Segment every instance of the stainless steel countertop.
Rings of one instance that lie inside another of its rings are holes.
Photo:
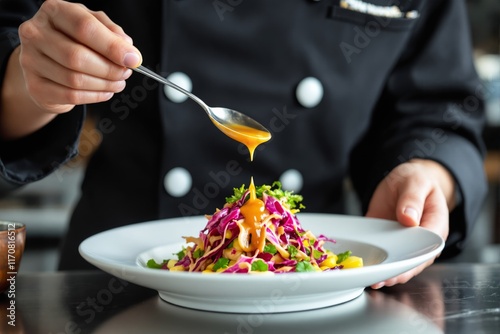
[[[128,283],[100,271],[35,273],[20,273],[16,279],[15,298],[10,298],[6,295],[0,296],[0,333],[194,333],[335,333],[498,333],[500,326],[500,264],[435,264],[406,284],[379,290],[366,289],[360,297],[341,305],[311,311],[275,314],[229,314],[192,310],[172,305],[161,300],[155,291]],[[8,307],[11,300],[15,301],[16,327],[7,324]]]

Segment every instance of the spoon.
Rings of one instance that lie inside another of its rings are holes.
[[[186,95],[200,105],[205,111],[211,120],[217,128],[229,137],[247,146],[250,154],[250,159],[253,160],[253,155],[256,147],[261,144],[271,139],[271,133],[263,126],[255,120],[244,114],[231,109],[220,107],[210,107],[197,96],[168,80],[156,73],[143,66],[131,69],[149,77],[177,90]]]

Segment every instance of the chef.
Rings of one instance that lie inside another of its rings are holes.
[[[363,0],[295,0],[291,1],[245,0],[82,1],[78,4],[57,0],[3,0],[0,4],[1,107],[0,112],[0,190],[3,194],[55,171],[77,154],[77,146],[96,139],[100,142],[87,167],[81,198],[75,210],[61,252],[60,269],[82,269],[88,266],[77,252],[79,243],[90,235],[121,225],[162,218],[210,214],[223,205],[235,186],[248,185],[252,175],[256,184],[269,184],[279,179],[284,188],[303,194],[307,212],[344,213],[343,190],[346,179],[351,181],[367,216],[394,219],[406,226],[421,225],[447,239],[442,258],[457,254],[464,246],[487,191],[483,173],[481,132],[483,121],[481,86],[474,70],[464,1],[452,0],[413,1]],[[245,146],[223,135],[210,121],[198,105],[177,92],[129,69],[142,64],[190,91],[210,105],[227,107],[246,113],[271,130],[272,140],[258,147],[252,162]],[[404,283],[432,262],[373,287]],[[98,115],[95,131],[81,131],[85,115]]]

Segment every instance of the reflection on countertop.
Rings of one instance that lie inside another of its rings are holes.
[[[215,313],[184,308],[167,303],[156,297],[151,298],[130,308],[110,319],[97,328],[93,333],[137,333],[143,331],[146,327],[148,333],[225,333],[313,333],[389,333],[408,332],[443,333],[430,319],[390,297],[386,297],[380,292],[372,291],[366,292],[357,298],[349,302],[331,307],[308,311],[287,313],[263,314],[235,314]],[[413,325],[415,330],[411,330]]]

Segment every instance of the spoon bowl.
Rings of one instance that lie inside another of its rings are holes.
[[[216,127],[229,137],[246,145],[249,150],[251,160],[253,160],[253,154],[256,147],[261,144],[271,139],[271,133],[262,125],[250,117],[240,112],[228,108],[220,107],[210,107],[205,102],[195,95],[143,66],[131,69],[147,76],[176,90],[186,95],[200,105],[204,110]]]
[[[236,111],[232,109],[221,107],[209,107],[211,111],[209,117],[219,124],[237,124],[246,126],[260,131],[270,133],[263,125],[256,121],[252,118],[240,112]]]

